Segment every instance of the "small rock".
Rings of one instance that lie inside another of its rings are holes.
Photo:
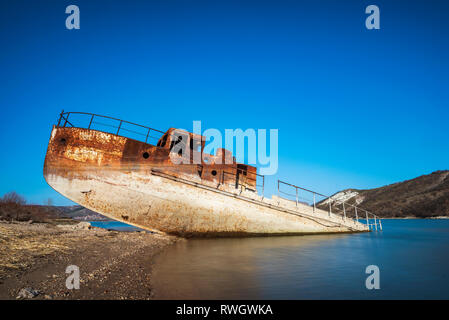
[[[88,230],[92,228],[89,222],[82,222],[78,223],[78,224],[74,226],[74,229]]]
[[[44,295],[44,299],[48,300],[52,300],[54,298],[50,295]]]
[[[39,295],[40,293],[39,291],[31,288],[24,288],[20,290],[16,299],[31,299]]]
[[[69,230],[88,230],[92,228],[92,227],[89,222],[81,222],[75,225],[58,225],[56,226],[62,229]]]

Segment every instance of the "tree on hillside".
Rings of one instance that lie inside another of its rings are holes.
[[[3,195],[3,196],[0,200],[1,203],[10,204],[24,205],[26,204],[26,200],[25,198],[14,191],[12,191]]]

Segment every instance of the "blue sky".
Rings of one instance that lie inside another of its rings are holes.
[[[0,194],[13,190],[25,195],[30,202],[41,203],[50,196],[59,204],[70,203],[48,187],[41,173],[51,128],[61,110],[90,112],[122,118],[163,130],[173,127],[191,129],[193,120],[201,120],[204,128],[272,128],[279,129],[279,171],[272,183],[278,178],[329,194],[344,188],[373,188],[449,167],[448,101],[449,95],[449,3],[445,1],[182,1],[167,0],[153,1],[8,1],[0,2],[0,132],[2,144],[0,162],[1,169]],[[79,5],[81,13],[81,30],[65,29],[65,7],[71,4]],[[366,30],[365,25],[365,7],[371,4],[379,5],[381,30]]]

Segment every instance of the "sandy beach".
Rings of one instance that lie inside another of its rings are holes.
[[[0,222],[0,299],[22,299],[20,291],[31,289],[35,296],[31,299],[152,299],[153,293],[150,283],[152,265],[154,256],[167,246],[180,239],[175,237],[144,232],[120,232],[90,227],[86,223],[78,225],[60,225],[48,223]],[[66,280],[69,275],[65,271],[69,265],[78,266],[80,271],[80,288],[68,290],[66,286]]]

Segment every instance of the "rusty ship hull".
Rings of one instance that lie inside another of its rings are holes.
[[[277,197],[267,198],[257,194],[248,178],[250,172],[245,171],[245,183],[234,183],[236,179],[243,180],[237,165],[174,165],[169,158],[170,148],[163,148],[164,141],[160,140],[157,145],[135,140],[118,134],[63,124],[59,123],[53,127],[44,164],[44,177],[50,186],[65,197],[83,206],[110,218],[148,230],[187,237],[196,236],[235,236],[305,234],[369,231],[367,225],[354,220],[332,214],[305,204],[297,203]],[[231,171],[231,177],[224,179],[226,171]],[[168,139],[166,134],[160,139]]]

